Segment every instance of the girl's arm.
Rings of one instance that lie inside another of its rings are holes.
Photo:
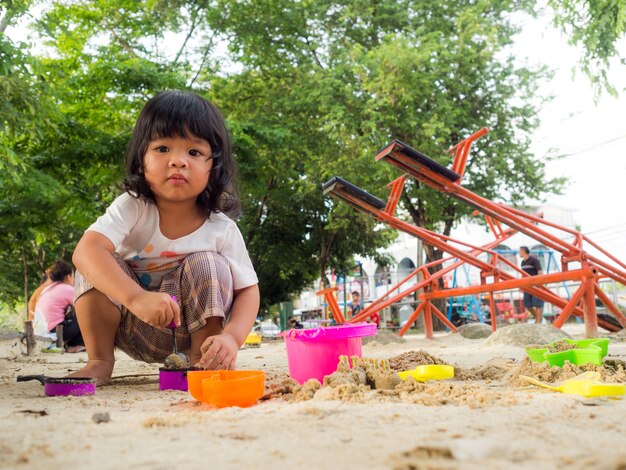
[[[178,304],[165,293],[153,292],[146,291],[127,275],[117,263],[113,256],[115,248],[108,238],[97,232],[87,231],[80,240],[73,254],[72,261],[85,279],[96,289],[125,306],[134,314],[145,322],[155,326],[167,326],[173,319],[176,325],[180,325],[179,310]]]
[[[260,295],[258,285],[253,285],[235,292],[230,318],[224,329],[223,334],[230,334],[236,339],[239,347],[244,344],[246,338],[255,323],[259,309],[260,303]]]
[[[236,365],[236,356],[255,322],[260,304],[260,294],[257,284],[235,291],[230,318],[223,331],[220,335],[210,337],[206,339],[201,349],[202,357],[197,365],[207,369],[221,368],[226,369],[234,369]]]

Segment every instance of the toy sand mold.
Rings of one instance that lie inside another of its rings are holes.
[[[39,381],[44,387],[44,394],[47,396],[77,396],[94,395],[96,392],[96,379],[92,378],[55,378],[42,375],[21,375],[17,377],[17,382],[22,382],[34,380]]]

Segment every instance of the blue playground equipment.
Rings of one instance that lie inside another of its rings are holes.
[[[475,314],[480,322],[485,322],[483,308],[481,300],[478,295],[469,295],[458,297],[452,297],[448,299],[447,317],[451,320],[455,311],[462,317],[468,318]],[[531,249],[531,254],[539,258],[546,274],[553,272],[560,272],[560,266],[556,259],[554,250],[546,248]],[[453,271],[452,288],[466,286],[470,284],[470,268],[466,263]],[[492,250],[500,255],[517,257],[518,250],[508,249],[494,249]],[[562,287],[565,292],[567,300],[571,298],[570,290],[566,282],[562,281]],[[462,273],[465,277],[465,284],[460,283],[458,270],[462,268]],[[553,316],[552,311],[544,311],[544,315]],[[582,319],[575,317],[577,322],[582,322]]]

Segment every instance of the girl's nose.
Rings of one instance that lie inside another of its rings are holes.
[[[176,167],[178,168],[187,167],[188,165],[187,159],[185,158],[185,154],[184,154],[180,152],[172,152],[170,157],[169,164],[170,167]]]

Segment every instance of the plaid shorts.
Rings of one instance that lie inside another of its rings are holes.
[[[191,344],[190,335],[204,326],[208,317],[221,317],[227,322],[233,299],[233,283],[229,263],[224,257],[214,252],[197,252],[186,257],[181,265],[171,272],[164,276],[159,287],[151,290],[176,296],[181,312],[181,326],[175,330],[179,352],[189,354]],[[110,299],[121,311],[121,320],[115,339],[115,345],[134,359],[146,362],[162,362],[173,350],[173,335],[171,329],[151,326],[141,320],[117,301]],[[75,277],[75,300],[94,287],[76,270]],[[121,268],[138,284],[145,288],[139,281],[136,275],[128,265],[118,254],[112,254]]]

